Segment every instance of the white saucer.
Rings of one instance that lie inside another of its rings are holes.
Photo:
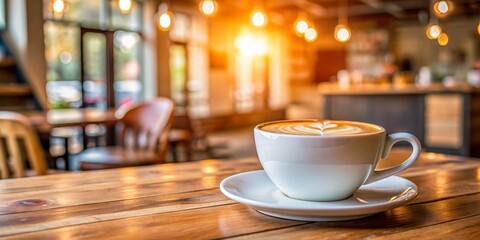
[[[364,185],[349,198],[344,200],[331,202],[318,202],[297,200],[288,197],[279,190],[275,186],[263,170],[255,171],[242,173],[231,176],[223,180],[220,185],[221,192],[233,200],[234,200],[252,207],[264,214],[276,217],[294,220],[309,221],[337,221],[361,218],[404,205],[416,197],[418,193],[418,189],[416,185],[408,180],[397,176],[393,176],[368,185]]]

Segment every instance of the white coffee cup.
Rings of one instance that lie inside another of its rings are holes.
[[[373,124],[348,121],[320,120],[284,120],[259,124],[254,129],[254,134],[257,153],[262,166],[271,180],[283,193],[292,198],[311,201],[335,201],[347,198],[353,194],[361,185],[371,183],[386,178],[402,171],[412,165],[420,155],[421,147],[420,143],[416,137],[408,133],[395,133],[387,135],[384,128]],[[400,141],[408,141],[413,147],[411,155],[401,164],[389,169],[376,171],[375,169],[380,160],[387,158],[393,145]]]

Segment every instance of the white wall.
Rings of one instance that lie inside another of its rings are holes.
[[[13,45],[13,52],[40,104],[44,109],[48,109],[48,103],[46,95],[46,68],[45,51],[43,25],[43,1],[15,0],[9,0],[7,3],[7,33],[11,39],[10,44]]]

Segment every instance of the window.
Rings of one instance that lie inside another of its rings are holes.
[[[209,114],[208,99],[208,78],[207,37],[206,22],[201,17],[175,12],[174,15],[175,23],[169,33],[170,38],[173,42],[169,48],[170,56],[170,67],[172,90],[172,96],[177,105],[177,110],[182,111],[182,107],[188,107],[189,114],[192,116],[200,116]]]
[[[45,55],[48,67],[47,78],[47,92],[49,100],[53,108],[86,107],[90,106],[99,108],[116,107],[122,104],[140,101],[141,97],[142,82],[141,77],[141,55],[142,39],[141,35],[142,17],[142,2],[133,1],[130,9],[125,12],[120,11],[119,1],[101,0],[44,0],[44,9]]]

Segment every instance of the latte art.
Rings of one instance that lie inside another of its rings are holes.
[[[370,125],[351,122],[335,121],[283,121],[281,122],[276,122],[265,125],[260,127],[261,130],[276,133],[296,135],[330,136],[349,135],[355,134],[359,134],[373,132],[377,132],[381,130]]]

